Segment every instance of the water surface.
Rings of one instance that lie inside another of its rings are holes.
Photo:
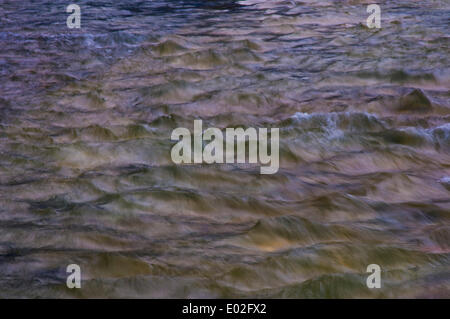
[[[448,1],[378,1],[382,10],[382,30],[365,27],[367,1],[159,1],[76,1],[81,7],[81,30],[66,28],[65,1],[0,1],[0,297],[208,297],[347,298],[450,297],[450,69],[449,56],[450,6]],[[259,165],[173,165],[170,156],[172,130],[178,127],[193,128],[193,119],[203,119],[203,127],[280,127],[280,169],[276,175],[259,175]],[[66,289],[66,265],[76,263],[82,268],[82,289]],[[382,289],[366,288],[366,266],[376,263],[382,267]]]

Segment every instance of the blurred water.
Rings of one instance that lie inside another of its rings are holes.
[[[0,1],[0,297],[276,297],[299,298],[450,297],[450,68],[449,57],[450,5],[448,1],[378,1],[382,10],[382,30],[365,27],[367,1],[125,1],[76,1],[81,7],[81,30],[66,28],[66,1]],[[247,165],[172,165],[170,134],[175,127],[192,127],[194,118],[203,118],[204,127],[280,127],[280,171],[274,175],[259,175],[259,168]],[[73,262],[82,266],[82,289],[67,290],[65,267]],[[382,267],[382,290],[366,288],[366,266],[374,263]]]

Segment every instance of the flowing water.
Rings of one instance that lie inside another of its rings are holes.
[[[382,29],[369,29],[366,25],[368,0],[242,1],[75,1],[81,8],[81,29],[67,29],[66,1],[0,1],[0,297],[207,297],[345,298],[450,297],[450,1],[381,0]],[[172,130],[180,126],[192,129],[194,119],[203,119],[203,127],[280,127],[280,169],[275,175],[262,175],[256,165],[220,164],[173,165],[170,156]],[[82,289],[66,288],[66,266],[75,263],[82,269]],[[378,264],[382,269],[382,289],[367,289],[367,265]]]

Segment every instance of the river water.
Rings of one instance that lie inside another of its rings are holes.
[[[381,30],[366,27],[368,1],[349,0],[259,1],[75,1],[81,8],[81,29],[67,29],[66,1],[0,1],[0,297],[51,297],[78,298],[101,297],[206,297],[347,298],[450,297],[450,1],[381,0]],[[194,119],[203,119],[203,127],[280,127],[280,169],[275,175],[261,175],[256,165],[220,164],[174,165],[170,156],[172,130],[180,126],[192,129]],[[66,288],[66,266],[78,263],[82,272],[82,289]],[[382,289],[368,289],[366,283],[368,264],[380,265]]]

